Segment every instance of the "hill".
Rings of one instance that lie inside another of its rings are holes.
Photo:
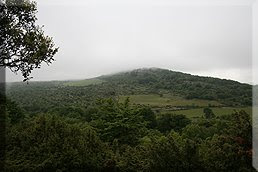
[[[219,107],[223,106],[238,107],[252,106],[252,86],[235,81],[216,78],[195,76],[194,75],[157,68],[148,68],[146,69],[140,69],[109,75],[102,76],[91,79],[76,81],[57,81],[45,82],[15,83],[7,84],[7,93],[8,97],[15,101],[28,111],[41,111],[45,112],[54,107],[78,106],[82,107],[86,107],[90,105],[92,100],[105,97],[114,97],[123,100],[127,97],[131,97],[131,101],[136,104],[144,104],[152,106],[155,109],[164,109],[175,110],[179,108],[182,109],[193,107],[197,108],[206,106]]]
[[[152,68],[148,69],[139,69],[128,72],[120,73],[114,75],[108,76],[103,76],[98,78],[114,84],[115,85],[123,85],[124,89],[123,93],[130,90],[131,94],[140,93],[167,94],[177,95],[186,99],[216,100],[225,105],[231,106],[248,105],[252,105],[252,85],[240,83],[236,81],[216,78],[195,76],[194,75],[178,72],[156,68]]]
[[[6,120],[6,159],[8,171],[14,171],[18,169],[25,171],[55,171],[59,169],[63,171],[140,171],[170,171],[175,168],[179,171],[218,171],[252,171],[252,109],[251,104],[252,86],[234,81],[215,78],[195,76],[188,74],[167,70],[150,68],[152,69],[139,69],[85,80],[63,81],[16,83],[7,83]],[[256,86],[254,90],[258,90]]]

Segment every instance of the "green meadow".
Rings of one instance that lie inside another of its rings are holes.
[[[236,111],[244,110],[246,112],[251,115],[252,113],[252,107],[214,107],[216,108],[211,108],[213,112],[216,116],[227,115],[231,114]],[[199,108],[197,109],[193,109],[183,110],[173,111],[173,113],[178,114],[183,114],[190,118],[198,117],[202,117],[204,115],[203,110],[203,108]]]
[[[103,83],[104,81],[99,79],[93,78],[94,79],[89,79],[74,81],[69,81],[64,83],[65,86],[83,86],[94,85]]]
[[[152,107],[157,110],[158,109],[162,113],[170,112],[172,113],[185,115],[190,118],[202,117],[204,115],[203,110],[203,108],[194,108],[182,110],[176,110],[178,106],[198,106],[203,107],[214,106],[218,106],[222,105],[219,102],[206,100],[194,99],[189,100],[178,96],[166,95],[161,96],[159,95],[152,94],[148,95],[132,95],[120,96],[118,101],[122,102],[128,97],[130,98],[130,102],[133,104],[137,104],[148,105]],[[252,107],[211,107],[212,110],[216,116],[227,115],[231,114],[236,111],[245,110],[248,114],[252,114]]]

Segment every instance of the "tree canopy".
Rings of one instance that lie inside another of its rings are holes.
[[[53,111],[46,113],[39,113],[32,115],[24,114],[17,104],[7,100],[7,113],[6,148],[5,171],[133,171],[169,171],[173,172],[184,171],[188,172],[193,171],[219,171],[223,172],[234,171],[255,171],[252,167],[252,127],[250,115],[242,111],[238,111],[224,119],[215,118],[209,119],[202,118],[189,121],[190,119],[182,115],[168,114],[157,114],[157,126],[148,125],[150,121],[155,121],[155,118],[146,118],[155,113],[146,107],[133,105],[127,100],[124,102],[120,103],[113,99],[99,99],[85,110],[73,107],[60,109],[53,109]],[[167,126],[169,128],[161,128],[163,124]]]
[[[57,53],[58,49],[55,46],[51,37],[45,35],[42,27],[36,24],[37,19],[36,15],[37,11],[37,7],[35,2],[27,0],[8,0],[4,1],[0,1],[0,26],[0,67],[8,68],[14,73],[21,72],[22,76],[23,76],[25,81],[31,78],[30,75],[33,69],[41,67],[42,61],[49,65],[54,60],[53,56]]]

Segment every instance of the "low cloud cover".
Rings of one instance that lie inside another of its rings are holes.
[[[59,51],[55,57],[56,61],[50,66],[43,65],[42,69],[36,70],[32,73],[34,80],[52,80],[83,79],[116,72],[138,68],[147,67],[159,67],[189,73],[207,76],[211,76],[236,80],[243,82],[252,83],[252,1],[239,1],[235,0],[223,1],[216,0],[196,1],[178,1],[156,0],[148,1],[144,0],[134,1],[129,0],[121,1],[112,0],[108,1],[99,0],[95,1],[79,1],[75,2],[54,0],[54,1],[38,0],[38,23],[44,26],[45,33],[53,37],[56,45],[60,47]],[[7,70],[7,81],[20,81],[23,79]]]

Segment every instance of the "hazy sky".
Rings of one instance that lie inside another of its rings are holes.
[[[44,66],[40,69],[33,71],[32,75],[35,80],[50,80],[83,79],[116,72],[126,70],[144,67],[159,67],[194,74],[232,79],[250,83],[252,79],[252,1],[246,0],[86,0],[69,1],[67,0],[38,0],[38,22],[45,25],[44,29],[46,34],[53,37],[56,45],[60,47],[58,52],[55,57],[56,61],[50,66]],[[7,81],[22,81],[21,77],[13,74],[7,70]]]

